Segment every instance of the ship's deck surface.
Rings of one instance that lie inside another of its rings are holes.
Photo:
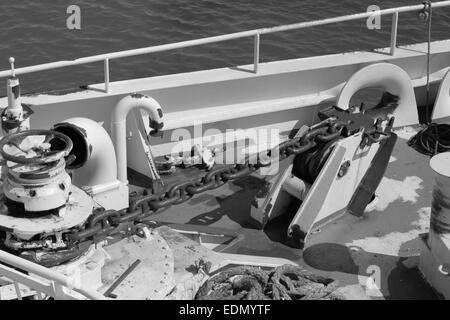
[[[154,220],[175,223],[191,224],[232,229],[243,235],[244,239],[231,248],[229,252],[286,258],[310,268],[318,273],[337,278],[342,286],[362,288],[357,284],[365,284],[366,278],[378,267],[380,271],[380,289],[382,296],[374,296],[375,299],[436,299],[432,289],[422,278],[417,267],[419,256],[420,235],[428,232],[432,188],[434,179],[432,171],[429,167],[429,158],[409,147],[406,142],[418,129],[403,128],[396,131],[399,137],[384,177],[377,191],[378,201],[370,211],[360,218],[347,214],[311,234],[303,251],[286,246],[282,243],[290,219],[287,215],[271,222],[266,230],[253,229],[249,223],[251,201],[258,188],[259,182],[251,177],[228,184],[207,194],[198,195],[186,203],[169,208],[154,216]]]

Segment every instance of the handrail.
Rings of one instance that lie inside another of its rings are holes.
[[[165,51],[196,46],[247,37],[254,37],[254,73],[258,72],[260,37],[261,35],[306,28],[348,21],[363,19],[371,17],[375,15],[393,15],[393,21],[391,31],[391,41],[390,45],[391,49],[390,53],[393,55],[395,50],[396,44],[398,17],[399,13],[423,10],[426,6],[422,4],[413,5],[360,13],[305,22],[291,24],[273,27],[268,27],[209,37],[166,44],[134,49],[102,54],[79,58],[74,60],[66,60],[19,68],[14,70],[16,75],[84,64],[102,61],[104,62],[104,73],[105,91],[108,92],[109,82],[109,60]],[[431,3],[432,8],[446,7],[450,5],[450,0]],[[4,70],[0,72],[0,78],[8,77],[12,74],[10,70]]]
[[[56,272],[37,264],[1,250],[0,251],[0,273],[0,277],[4,272],[6,277],[13,277],[16,279],[10,279],[21,284],[21,278],[27,277],[30,284],[31,280],[29,276],[24,274],[24,277],[23,277],[15,270],[6,266],[1,266],[2,263],[38,276],[50,281],[55,287],[66,287],[81,294],[85,297],[91,299],[106,299],[100,293],[83,287],[78,285],[62,274]],[[42,289],[43,285],[36,280],[32,281]],[[33,289],[40,289],[38,288],[30,288]]]

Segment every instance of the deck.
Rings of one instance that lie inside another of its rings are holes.
[[[406,142],[418,130],[410,127],[395,130],[399,137],[385,175],[377,191],[378,199],[371,209],[361,218],[347,214],[320,229],[316,229],[310,236],[303,251],[286,246],[283,242],[290,217],[289,213],[271,222],[265,230],[255,229],[250,222],[250,210],[251,200],[261,182],[256,178],[251,176],[226,185],[207,194],[198,195],[186,203],[166,209],[153,217],[156,221],[197,225],[230,229],[240,234],[243,239],[227,250],[228,252],[285,258],[306,266],[315,272],[338,279],[345,290],[356,290],[356,297],[361,298],[366,294],[359,292],[366,285],[367,277],[374,272],[379,272],[379,290],[365,292],[371,299],[437,299],[433,290],[423,279],[417,267],[419,259],[421,235],[428,233],[433,173],[428,164],[429,158],[409,147]]]

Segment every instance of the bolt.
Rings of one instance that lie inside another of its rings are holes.
[[[341,164],[338,174],[338,177],[342,177],[346,175],[348,171],[348,169],[350,166],[350,161],[348,160]]]

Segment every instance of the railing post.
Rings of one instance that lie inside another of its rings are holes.
[[[394,55],[397,43],[397,38],[398,20],[398,16],[399,16],[398,12],[396,12],[392,14],[392,22],[391,31],[390,50],[390,54],[393,55]]]
[[[254,37],[254,73],[257,73],[258,71],[259,63],[259,59],[260,51],[259,53],[260,47],[260,34],[256,34]]]
[[[105,92],[108,93],[109,91],[109,80],[110,82],[109,75],[109,58],[105,58],[104,63],[104,74]]]
[[[13,281],[14,287],[16,292],[17,298],[18,300],[22,300],[22,295],[20,290],[19,283],[17,281]]]

